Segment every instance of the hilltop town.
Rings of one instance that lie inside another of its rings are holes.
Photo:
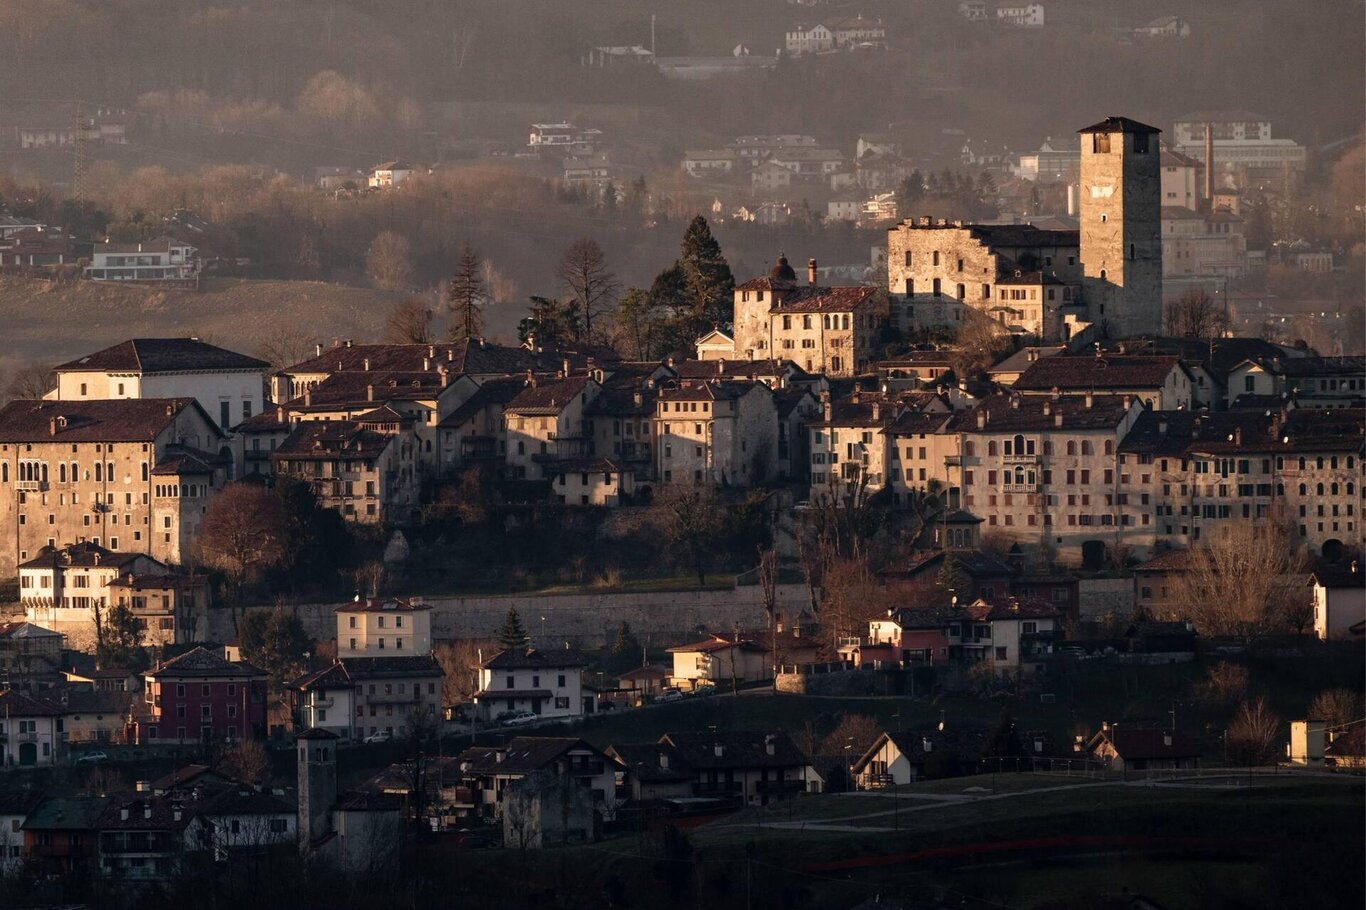
[[[882,907],[872,872],[902,851],[946,851],[898,906],[1036,906],[1026,885],[970,883],[987,826],[1010,834],[1013,862],[1043,862],[1024,839],[1057,836],[1055,860],[1096,850],[1102,823],[1117,849],[1200,849],[1239,865],[1296,841],[1261,871],[1329,907],[1361,881],[1310,875],[1313,832],[1332,829],[1349,849],[1366,755],[1362,649],[1366,628],[1366,357],[1257,328],[1258,312],[1203,279],[1250,271],[1239,193],[1214,181],[1214,118],[1193,118],[1172,136],[1128,116],[1107,116],[1019,162],[1042,184],[1056,170],[1065,215],[1025,220],[917,215],[928,182],[898,199],[828,202],[883,236],[870,268],[854,277],[783,241],[752,274],[736,274],[704,214],[689,218],[677,258],[648,288],[624,290],[593,239],[575,241],[557,268],[565,294],[535,298],[514,333],[494,330],[496,279],[467,245],[436,307],[420,295],[394,304],[381,337],[336,338],[315,323],[250,354],[212,337],[129,336],[16,377],[0,426],[0,865],[15,906],[130,906],[149,894],[184,902],[208,884],[220,901],[378,906],[411,885],[414,903],[463,886],[470,906],[636,906],[655,889],[676,905]],[[177,222],[154,240],[96,243],[87,261],[58,226],[0,214],[0,255],[53,281],[197,289],[210,263]],[[910,175],[894,148],[869,137],[852,168],[800,137],[743,137],[722,151],[685,153],[689,178],[763,186],[899,187]],[[784,46],[792,57],[888,52],[881,22],[859,16],[792,28]],[[395,159],[365,175],[327,174],[329,198],[421,186],[419,169]],[[604,140],[596,129],[539,122],[529,143],[581,164]],[[368,273],[396,293],[411,283],[410,249],[396,236],[365,251]],[[643,47],[600,46],[592,66],[666,66]],[[1044,29],[1042,6],[997,7],[1000,28]],[[1314,272],[1331,252],[1284,248],[1282,266]],[[1077,890],[1063,906],[1166,906],[1167,894],[1103,905]],[[1181,39],[1180,18],[1143,25],[1143,40]],[[626,205],[628,191],[590,169],[594,192]],[[1156,798],[1189,829],[1151,821]],[[986,23],[985,4],[964,2],[961,16]],[[1223,822],[1267,827],[1231,840]]]

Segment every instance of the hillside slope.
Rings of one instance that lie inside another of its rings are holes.
[[[54,364],[131,337],[195,336],[244,353],[255,354],[272,341],[303,338],[328,343],[334,338],[378,339],[389,312],[399,295],[366,289],[317,282],[206,280],[202,291],[123,286],[84,281],[66,287],[54,287],[40,280],[0,276],[0,369],[28,363]]]

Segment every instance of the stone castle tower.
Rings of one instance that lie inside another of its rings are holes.
[[[1090,321],[1104,325],[1110,337],[1161,333],[1163,327],[1160,162],[1159,129],[1121,117],[1112,117],[1079,131],[1081,140],[1079,257],[1083,266],[1083,299],[1088,307]]]
[[[306,852],[332,831],[332,809],[336,801],[336,758],[337,736],[327,731],[315,728],[300,734],[296,740],[298,781],[297,786],[298,812],[297,826],[300,848]]]

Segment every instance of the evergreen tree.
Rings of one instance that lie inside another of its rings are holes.
[[[127,604],[119,603],[110,607],[102,614],[97,606],[95,617],[97,665],[101,668],[115,667],[136,671],[144,670],[148,664],[147,656],[143,648],[143,626]]]
[[[565,302],[552,298],[532,296],[529,315],[520,321],[518,327],[519,340],[525,344],[530,339],[538,348],[553,349],[581,336],[583,330],[579,307],[575,301]]]
[[[506,650],[519,650],[529,648],[530,638],[522,624],[517,608],[511,607],[503,625],[497,633],[498,642]]]
[[[449,284],[446,297],[450,318],[450,339],[460,341],[480,336],[483,329],[483,308],[485,293],[481,272],[482,261],[467,242],[463,248],[459,262]]]
[[[714,325],[729,329],[733,321],[733,294],[735,283],[729,266],[704,217],[699,215],[693,219],[684,235],[679,263],[684,275],[685,285],[692,309],[692,332],[694,336]]]
[[[964,574],[953,553],[949,552],[945,556],[936,580],[937,585],[945,591],[957,594],[961,597],[966,591],[969,581],[968,577]]]
[[[638,666],[642,663],[640,642],[626,621],[622,621],[617,630],[611,644],[610,653],[610,660],[613,668],[617,670],[629,669]]]

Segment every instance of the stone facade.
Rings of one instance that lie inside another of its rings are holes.
[[[1162,331],[1162,284],[1161,187],[1159,130],[1124,118],[1110,118],[1081,131],[1080,256],[1084,269],[1084,293],[1092,322],[1103,324],[1111,336],[1158,334]]]

